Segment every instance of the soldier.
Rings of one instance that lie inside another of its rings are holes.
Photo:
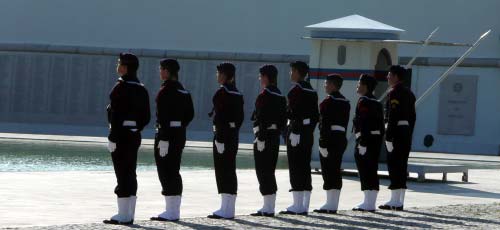
[[[407,178],[408,159],[412,143],[412,136],[416,120],[415,103],[416,100],[414,94],[406,87],[402,84],[407,72],[402,66],[391,66],[387,77],[389,85],[391,88],[386,105],[386,114],[385,118],[386,126],[386,134],[387,160],[390,182],[389,188],[391,191],[391,200],[378,208],[382,209],[403,210],[405,193],[407,188],[406,184]]]
[[[184,89],[182,85],[178,80],[178,72],[180,67],[177,61],[173,59],[165,59],[160,62],[160,77],[163,82],[156,98],[157,114],[157,118],[154,154],[159,178],[162,186],[162,195],[164,196],[166,205],[165,211],[156,217],[152,217],[151,220],[166,221],[178,221],[180,214],[181,197],[183,189],[182,179],[179,173],[182,153],[186,142],[186,128],[192,120],[194,116],[194,111],[192,99],[190,93]]]
[[[209,115],[213,117],[214,138],[213,145],[213,152],[215,172],[218,191],[221,196],[221,208],[207,217],[215,219],[233,219],[235,214],[235,203],[237,191],[236,160],[239,138],[239,130],[243,121],[244,116],[243,109],[243,97],[236,87],[235,82],[235,68],[233,64],[229,63],[222,63],[217,66],[217,81],[220,85],[213,98],[213,110]]]
[[[277,86],[277,78],[278,72],[275,66],[271,65],[266,65],[260,68],[260,74],[259,79],[263,89],[256,99],[255,110],[252,117],[255,137],[254,150],[254,157],[257,177],[260,185],[259,190],[263,196],[264,204],[262,208],[255,213],[251,214],[253,216],[260,216],[273,217],[275,212],[275,206],[277,186],[276,181],[275,172],[279,151],[280,139],[280,135],[286,124],[286,100]]]
[[[117,65],[117,72],[120,77],[110,94],[110,103],[107,108],[108,118],[110,128],[108,149],[111,153],[114,169],[117,179],[117,185],[115,189],[115,193],[118,197],[118,214],[103,222],[107,224],[133,224],[135,212],[137,185],[136,174],[137,156],[138,150],[141,144],[141,132],[150,120],[150,115],[149,98],[147,90],[137,77],[137,72],[139,65],[138,59],[135,55],[127,53],[121,53]]]
[[[314,141],[314,130],[319,119],[318,102],[318,96],[316,92],[309,83],[305,79],[309,71],[309,67],[305,62],[297,61],[290,64],[291,68],[290,77],[293,85],[288,94],[287,116],[289,120],[287,136],[287,153],[291,186],[291,191],[293,195],[293,204],[284,211],[279,214],[307,215],[309,207],[310,196],[312,191],[310,162],[311,160],[312,148]]]
[[[324,181],[323,188],[326,192],[327,201],[320,209],[314,210],[314,212],[321,213],[334,214],[337,212],[340,193],[342,186],[341,165],[344,152],[347,146],[346,131],[348,125],[350,112],[350,106],[349,101],[338,91],[342,88],[343,79],[340,75],[335,74],[327,76],[324,86],[327,97],[320,103],[320,118],[319,127],[320,131],[319,146],[322,175]]]
[[[361,189],[364,193],[364,201],[353,209],[355,211],[367,211],[374,212],[376,208],[376,201],[379,189],[378,168],[378,164],[383,137],[383,110],[382,105],[373,95],[377,82],[375,78],[364,73],[359,80],[357,88],[357,93],[361,96],[358,101],[353,122],[356,139],[357,142],[355,152],[355,158],[361,184]]]

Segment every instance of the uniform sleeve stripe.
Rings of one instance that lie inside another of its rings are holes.
[[[281,97],[285,97],[284,96],[278,93],[274,92],[273,92],[270,90],[266,88],[264,90],[271,94]]]
[[[178,89],[177,91],[184,94],[188,94],[190,93],[186,90]]]
[[[225,91],[231,94],[238,95],[242,95],[240,92],[236,91],[232,91],[228,89],[228,88],[223,85],[224,86],[220,86],[222,87],[226,90]]]

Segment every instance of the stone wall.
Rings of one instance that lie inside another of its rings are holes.
[[[109,100],[107,95],[117,79],[115,71],[118,53],[127,50],[96,48],[82,48],[37,46],[30,49],[39,52],[25,52],[12,48],[6,51],[0,52],[0,122],[79,125],[92,126],[106,126],[106,106]],[[154,115],[154,99],[160,85],[158,66],[160,59],[164,57],[178,58],[181,66],[180,75],[180,80],[192,94],[196,114],[193,122],[189,129],[196,131],[211,131],[211,121],[207,114],[212,110],[212,95],[218,87],[215,79],[216,65],[225,60],[231,60],[237,66],[237,86],[244,95],[245,103],[245,122],[241,132],[251,132],[251,126],[250,117],[254,107],[254,101],[260,90],[258,79],[258,68],[265,63],[275,64],[279,70],[279,86],[285,94],[290,86],[289,79],[289,61],[297,59],[305,60],[306,56],[266,55],[250,54],[242,55],[227,53],[205,52],[192,52],[141,50],[131,50],[140,56],[139,78],[144,83],[150,94],[151,109]]]

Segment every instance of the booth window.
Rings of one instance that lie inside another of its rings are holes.
[[[344,65],[346,61],[346,46],[342,45],[338,47],[338,52],[337,61],[338,65]]]

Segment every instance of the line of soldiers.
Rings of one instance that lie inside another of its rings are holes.
[[[327,96],[318,106],[318,94],[306,80],[309,70],[308,65],[300,60],[290,64],[290,78],[293,86],[285,97],[277,87],[278,70],[272,65],[264,65],[259,70],[259,80],[263,90],[257,97],[252,118],[255,136],[254,147],[254,157],[259,189],[263,197],[263,207],[250,215],[274,217],[277,186],[275,172],[279,151],[280,137],[284,134],[286,144],[293,204],[279,214],[308,215],[312,188],[311,171],[310,165],[314,140],[314,131],[318,123],[320,131],[319,148],[324,183],[323,188],[326,192],[326,204],[313,212],[333,214],[337,212],[342,183],[341,170],[342,157],[348,143],[346,133],[349,121],[350,107],[349,101],[340,93],[343,81],[340,75],[335,74],[327,76],[324,86]],[[386,106],[385,121],[382,105],[373,95],[377,82],[373,76],[362,75],[358,82],[357,92],[360,96],[353,121],[356,138],[355,158],[361,182],[361,189],[364,193],[364,201],[353,209],[359,211],[375,211],[375,204],[379,186],[377,171],[379,157],[385,134],[385,141],[388,154],[387,160],[391,183],[391,200],[379,209],[403,210],[407,173],[407,165],[415,119],[415,98],[410,90],[401,84],[407,71],[401,66],[392,66],[387,77],[391,90]],[[103,223],[129,225],[134,223],[137,186],[136,174],[137,154],[141,141],[141,132],[150,120],[149,100],[147,91],[137,78],[138,58],[131,53],[122,53],[118,59],[117,72],[120,77],[110,94],[110,103],[108,107],[108,117],[110,128],[108,149],[111,153],[117,181],[116,192],[119,212]],[[154,153],[158,174],[166,204],[165,211],[150,219],[157,221],[179,221],[183,183],[179,173],[182,153],[186,142],[186,129],[194,116],[193,102],[190,94],[178,80],[179,64],[175,59],[165,59],[160,62],[160,77],[163,82],[155,100],[157,113]],[[217,66],[217,82],[220,86],[213,97],[213,110],[208,114],[213,120],[213,155],[217,188],[221,198],[221,207],[207,217],[218,219],[232,219],[235,215],[235,204],[237,192],[236,159],[239,140],[239,131],[244,119],[243,96],[236,87],[235,80],[236,67],[230,63],[222,63]]]

